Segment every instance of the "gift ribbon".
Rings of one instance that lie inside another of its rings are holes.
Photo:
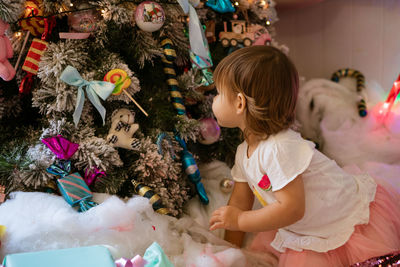
[[[143,259],[140,255],[138,255],[136,256],[130,260],[125,258],[121,258],[115,261],[116,267],[144,267],[147,263],[147,261]]]
[[[46,169],[47,171],[48,172],[57,176],[61,176],[61,178],[62,178],[67,175],[71,172],[71,161],[69,160],[58,160],[57,162],[52,164],[51,166]]]
[[[184,13],[189,15],[189,38],[191,50],[197,55],[211,61],[208,54],[206,46],[208,43],[205,36],[200,22],[194,7],[190,4],[188,0],[177,0],[184,12]]]
[[[111,83],[102,81],[87,81],[83,79],[75,68],[71,66],[67,66],[61,75],[60,79],[70,85],[77,86],[78,88],[78,92],[75,111],[74,110],[73,119],[76,126],[79,122],[83,107],[85,99],[83,88],[85,86],[87,96],[92,104],[93,104],[100,114],[103,121],[103,126],[105,123],[105,117],[106,111],[100,102],[99,97],[103,99],[103,100],[107,99],[114,89],[115,85]]]

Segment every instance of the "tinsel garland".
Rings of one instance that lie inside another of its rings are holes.
[[[397,251],[392,253],[377,257],[371,258],[363,262],[359,262],[352,265],[350,266],[353,267],[370,267],[374,266],[385,267],[391,267],[400,266],[400,251]]]

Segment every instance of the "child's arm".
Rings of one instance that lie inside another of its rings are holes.
[[[222,207],[215,211],[210,221],[210,230],[222,228],[234,231],[253,232],[258,232],[278,229],[292,224],[299,220],[303,217],[305,209],[305,199],[303,181],[300,175],[282,189],[274,192],[274,195],[277,201],[264,207],[261,209],[248,211],[244,211],[232,206],[228,206]]]
[[[229,206],[233,206],[243,211],[249,210],[252,208],[254,200],[254,195],[249,187],[247,182],[235,182],[232,194],[228,203]],[[245,233],[241,231],[232,231],[226,230],[224,239],[229,242],[239,247],[241,247]]]

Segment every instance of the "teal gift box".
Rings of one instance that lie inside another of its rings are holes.
[[[8,255],[4,258],[3,265],[6,267],[115,267],[114,261],[110,253],[106,247],[102,246],[91,246],[87,247],[81,247],[65,249],[44,251],[13,254]]]

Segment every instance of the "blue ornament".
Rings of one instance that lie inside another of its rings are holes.
[[[186,174],[187,174],[190,181],[195,184],[197,194],[199,195],[200,201],[204,204],[208,204],[209,200],[203,185],[201,182],[201,178],[199,170],[193,156],[187,149],[186,143],[180,138],[178,132],[174,131],[175,136],[175,140],[177,140],[183,149],[182,154],[182,164]],[[171,156],[175,161],[177,158],[172,148],[172,144],[170,136],[165,133],[158,134],[157,141],[156,141],[158,148],[158,154],[164,155],[162,148],[162,142],[165,138],[170,145],[171,148],[169,152]]]
[[[210,7],[212,9],[217,12],[222,13],[234,12],[235,10],[235,9],[230,1],[231,0],[209,0],[206,2],[206,6]]]
[[[201,182],[201,178],[199,170],[193,156],[187,149],[186,144],[183,139],[181,139],[176,133],[175,135],[175,140],[179,142],[179,143],[183,149],[182,154],[182,161],[183,167],[191,182],[195,184],[196,190],[201,202],[204,204],[208,204],[209,200],[204,187],[202,183]]]

